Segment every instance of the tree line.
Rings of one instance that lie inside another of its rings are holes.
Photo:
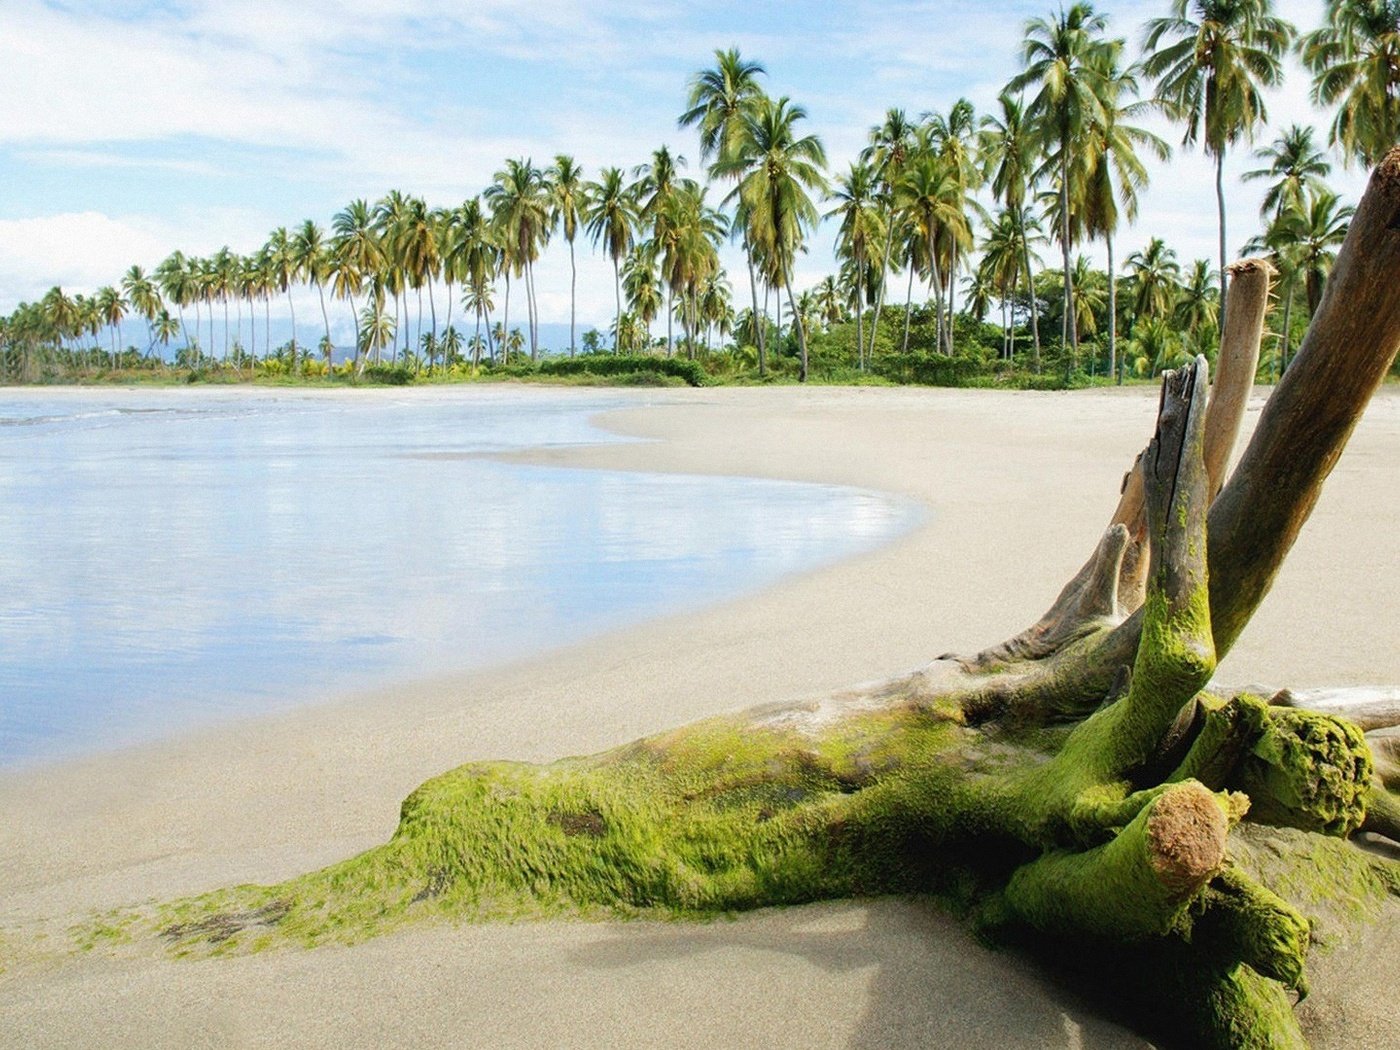
[[[988,350],[986,315],[999,310],[994,359],[1039,372],[1047,354],[1075,369],[1149,373],[1215,347],[1229,255],[1223,161],[1268,126],[1264,92],[1282,82],[1284,56],[1295,50],[1313,77],[1312,99],[1334,111],[1327,144],[1345,164],[1371,165],[1400,139],[1400,1],[1328,0],[1323,26],[1305,34],[1274,14],[1271,0],[1173,0],[1166,15],[1144,25],[1137,55],[1090,3],[1081,2],[1025,24],[1020,66],[988,114],[963,99],[915,118],[892,107],[845,170],[833,173],[802,105],[764,90],[765,67],[729,49],[692,77],[678,125],[698,134],[700,178],[688,176],[686,159],[664,146],[635,168],[605,167],[591,180],[573,157],[561,153],[548,166],[510,159],[478,195],[445,209],[395,189],[376,201],[352,200],[324,227],[311,220],[272,231],[265,244],[246,256],[224,248],[202,259],[174,252],[149,271],[134,265],[115,283],[85,296],[56,288],[0,320],[0,353],[8,377],[31,378],[37,366],[132,368],[174,342],[177,366],[330,371],[334,352],[328,299],[350,315],[355,335],[347,372],[385,361],[430,369],[541,353],[535,268],[546,247],[563,239],[571,263],[569,355],[578,350],[576,242],[580,235],[612,264],[614,291],[611,349],[708,356],[715,342],[765,375],[777,353],[806,379],[812,338],[864,371],[880,346],[954,357],[967,330],[979,352]],[[1267,255],[1281,274],[1274,368],[1285,365],[1294,328],[1314,311],[1351,211],[1325,183],[1333,163],[1307,126],[1291,125],[1253,154],[1260,164],[1243,177],[1264,182],[1263,229],[1244,250]],[[1113,239],[1136,216],[1148,183],[1147,158],[1168,159],[1172,146],[1141,124],[1156,113],[1180,126],[1183,146],[1200,146],[1214,163],[1220,257],[1183,266],[1161,238],[1117,264]],[[794,265],[823,219],[836,223],[835,272],[807,291],[794,289]],[[295,312],[297,289],[315,291],[319,340],[302,343]],[[740,308],[719,253],[726,241],[739,245],[744,262]],[[118,328],[128,316],[145,322],[146,351],[118,348]],[[271,304],[285,297],[293,338],[272,347]],[[1102,241],[1108,269],[1098,271],[1079,250]],[[601,349],[602,334],[588,331],[582,348]],[[893,316],[903,327],[898,338],[880,330]],[[903,280],[904,306],[888,301]],[[928,301],[915,308],[916,282]],[[1054,246],[1056,267],[1040,256]]]

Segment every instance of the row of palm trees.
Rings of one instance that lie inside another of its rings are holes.
[[[1087,313],[1075,282],[1088,266],[1074,260],[1081,245],[1102,239],[1115,276],[1114,239],[1124,221],[1133,222],[1147,184],[1145,157],[1167,158],[1169,145],[1139,124],[1157,112],[1181,124],[1184,144],[1199,143],[1215,163],[1220,249],[1217,277],[1222,293],[1228,259],[1223,173],[1225,153],[1254,136],[1265,121],[1264,90],[1280,82],[1285,51],[1295,46],[1314,75],[1314,99],[1337,108],[1330,139],[1346,162],[1374,163],[1400,136],[1400,4],[1393,0],[1328,0],[1325,27],[1303,35],[1274,14],[1270,0],[1172,0],[1169,14],[1145,26],[1142,57],[1129,61],[1127,40],[1110,35],[1106,18],[1085,1],[1026,24],[1021,66],[990,113],[980,117],[965,98],[914,120],[892,108],[847,170],[828,180],[824,146],[805,127],[804,107],[763,91],[764,67],[727,50],[691,79],[679,126],[697,131],[704,181],[685,176],[686,160],[664,146],[632,171],[607,166],[591,181],[570,155],[542,168],[523,158],[508,161],[481,194],[451,208],[430,208],[422,198],[393,191],[377,202],[352,201],[324,229],[312,221],[274,230],[261,249],[244,256],[224,248],[204,259],[173,253],[148,274],[138,266],[92,296],[68,296],[58,288],[4,321],[7,339],[77,341],[109,328],[114,364],[118,325],[130,314],[146,321],[149,350],[182,334],[196,361],[203,331],[212,354],[221,318],[225,360],[258,359],[257,308],[262,306],[262,356],[271,354],[271,303],[284,296],[292,319],[291,362],[300,362],[293,290],[314,289],[321,319],[319,350],[329,365],[333,351],[329,299],[347,309],[355,331],[354,368],[390,357],[453,360],[466,344],[474,361],[540,349],[536,264],[552,239],[563,236],[570,258],[570,354],[577,346],[577,237],[580,231],[610,261],[614,279],[613,348],[649,346],[654,321],[665,314],[667,353],[676,351],[675,322],[690,354],[715,331],[754,345],[760,374],[768,368],[771,299],[782,300],[802,379],[808,372],[808,327],[852,313],[857,367],[869,366],[891,288],[905,283],[904,348],[916,278],[934,309],[934,348],[953,354],[960,275],[974,303],[1000,303],[1008,357],[1014,355],[1019,303],[1038,368],[1042,349],[1039,248],[1053,238],[1059,249],[1059,344],[1077,359]],[[1292,128],[1258,156],[1268,164],[1245,178],[1268,178],[1263,233],[1249,247],[1272,253],[1284,274],[1286,330],[1297,287],[1314,306],[1332,245],[1348,214],[1321,181],[1330,169],[1307,129]],[[823,217],[836,220],[838,273],[797,300],[793,266]],[[747,271],[750,305],[736,315],[719,251],[727,239],[739,244]],[[1119,280],[1105,286],[1109,368],[1117,372]],[[466,341],[451,320],[457,302],[475,323]],[[514,338],[510,317],[523,300],[525,336]],[[447,315],[439,325],[437,287],[446,291]]]

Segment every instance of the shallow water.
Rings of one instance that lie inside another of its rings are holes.
[[[588,425],[592,413],[637,402],[614,395],[500,390],[369,392],[324,397],[293,392],[200,390],[0,392],[0,763],[9,764],[125,745],[224,718],[279,709],[338,691],[503,662],[656,616],[722,600],[881,543],[914,523],[913,507],[875,494],[842,488],[756,480],[558,469],[498,462],[490,452],[621,440]]]

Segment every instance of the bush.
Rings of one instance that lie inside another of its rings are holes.
[[[691,386],[697,387],[705,385],[708,378],[702,366],[696,361],[680,358],[671,358],[636,355],[584,354],[576,357],[549,358],[538,363],[535,370],[538,375],[560,377],[586,375],[605,377],[627,377],[628,385],[640,385],[642,376],[666,377],[679,379]]]
[[[387,385],[406,385],[412,382],[414,378],[414,373],[410,368],[400,365],[371,364],[365,368],[361,379],[366,382]]]

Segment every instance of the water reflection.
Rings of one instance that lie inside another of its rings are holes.
[[[501,661],[654,616],[715,601],[877,543],[908,525],[912,510],[871,494],[844,489],[733,478],[667,476],[516,466],[470,455],[515,448],[616,440],[587,426],[588,415],[620,403],[608,396],[482,391],[324,398],[272,392],[199,390],[0,397],[0,763],[135,741],[229,714],[272,709],[335,689]]]

